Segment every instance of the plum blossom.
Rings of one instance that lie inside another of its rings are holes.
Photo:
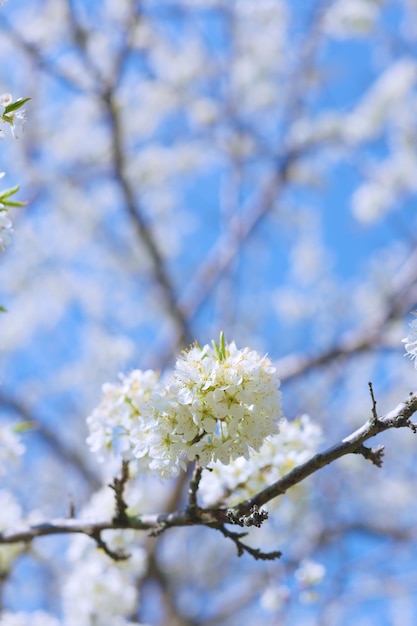
[[[258,452],[251,455],[248,460],[241,456],[226,466],[217,461],[210,466],[210,472],[204,472],[200,484],[199,495],[205,504],[211,505],[226,497],[229,505],[252,496],[273,482],[298,465],[306,461],[314,455],[322,438],[322,432],[319,426],[311,421],[310,416],[304,415],[292,422],[281,418],[279,425],[279,433],[266,438],[262,446]]]
[[[321,564],[315,561],[311,560],[303,560],[298,568],[295,572],[295,577],[301,585],[305,587],[309,586],[318,585],[323,579],[326,571],[325,567]]]
[[[278,422],[281,416],[281,400],[280,383],[270,360],[247,348],[239,350],[234,343],[226,344],[222,335],[219,346],[193,346],[178,359],[174,370],[164,383],[159,380],[158,374],[150,370],[146,372],[135,370],[127,376],[121,376],[121,382],[116,385],[106,384],[102,401],[87,420],[90,430],[88,442],[93,452],[97,452],[102,462],[109,454],[131,461],[134,470],[156,472],[163,476],[175,476],[198,456],[203,466],[218,460],[225,464],[241,456],[248,458],[251,452],[259,450],[266,437],[278,432]]]
[[[196,345],[182,355],[177,361],[173,376],[171,391],[178,397],[178,406],[185,410],[178,411],[176,431],[185,433],[187,455],[190,460],[198,455],[203,466],[217,459],[225,464],[241,456],[248,458],[251,451],[260,449],[266,437],[278,432],[278,422],[282,415],[280,384],[271,361],[248,348],[241,350],[237,348],[234,342],[227,345],[221,335],[220,345],[200,347]]]

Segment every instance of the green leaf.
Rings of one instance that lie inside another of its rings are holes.
[[[212,341],[212,345],[215,351],[217,357],[220,362],[221,360],[221,354],[219,348],[219,347],[215,341],[213,339]]]
[[[1,313],[5,313],[8,311],[2,306],[0,306],[0,311]]]
[[[12,124],[13,124],[13,116],[7,115],[4,112],[1,119],[5,122]]]
[[[223,331],[220,332],[219,346],[220,352],[222,356],[222,360],[225,360],[226,358],[226,347],[225,336]]]
[[[0,202],[4,205],[8,207],[22,207],[27,206],[28,202],[24,201],[13,201],[9,200],[3,201],[0,198]]]
[[[7,189],[0,193],[0,204],[9,207],[23,207],[27,205],[27,202],[25,202],[14,200],[9,200],[10,197],[15,194],[20,190],[20,186],[18,185],[11,188]]]
[[[28,421],[23,421],[25,422],[20,422],[13,427],[13,431],[17,434],[19,434],[27,431],[36,429],[36,425],[34,422]]]
[[[19,191],[20,187],[21,186],[17,185],[13,187],[0,192],[0,201],[3,201],[5,197],[6,198],[7,198],[15,194]]]
[[[213,340],[212,339],[212,344],[219,362],[221,362],[225,360],[227,355],[226,354],[226,345],[224,333],[225,332],[221,331],[219,340],[219,344],[218,344]]]
[[[3,117],[21,108],[25,103],[31,99],[31,98],[27,97],[29,98],[21,98],[10,104],[6,106],[4,110]]]

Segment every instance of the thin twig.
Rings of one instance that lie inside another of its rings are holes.
[[[228,530],[223,524],[217,528],[224,536],[231,539],[235,544],[237,548],[237,552],[239,557],[246,553],[250,554],[254,558],[257,560],[274,560],[282,556],[282,552],[278,551],[264,552],[257,548],[253,548],[242,542],[241,538],[247,535],[247,533],[238,533]]]
[[[197,493],[201,479],[203,469],[200,465],[198,456],[197,455],[194,468],[188,491],[189,499],[187,510],[191,513],[195,512],[198,508]]]
[[[374,423],[378,422],[377,405],[374,393],[373,388],[372,382],[369,382],[368,384],[372,401],[372,414]]]
[[[123,461],[122,465],[121,478],[115,477],[112,484],[108,486],[115,491],[115,495],[116,509],[116,513],[114,517],[114,521],[121,524],[128,524],[128,517],[126,513],[128,506],[124,499],[124,491],[129,478],[129,465],[128,461]]]

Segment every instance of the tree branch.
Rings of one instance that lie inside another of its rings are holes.
[[[119,111],[112,90],[108,89],[102,93],[102,101],[107,113],[110,125],[115,179],[118,184],[125,203],[126,210],[139,239],[143,243],[152,262],[154,276],[162,292],[169,315],[176,325],[178,333],[177,346],[184,348],[192,342],[192,337],[186,315],[179,306],[172,282],[165,267],[164,260],[150,229],[136,201],[134,191],[125,174],[125,160]]]
[[[385,330],[388,324],[402,316],[415,304],[417,297],[417,248],[408,256],[396,273],[390,280],[390,289],[385,295],[386,306],[381,316],[375,323],[372,329],[365,327],[361,328],[355,332],[346,333],[337,344],[317,355],[309,356],[298,354],[291,354],[276,362],[277,374],[282,383],[297,378],[312,369],[323,366],[337,359],[350,357],[369,350],[380,344]]]
[[[347,454],[358,453],[375,462],[374,456],[380,455],[381,449],[364,452],[364,442],[380,433],[392,428],[409,428],[416,433],[417,425],[411,422],[411,418],[417,411],[417,393],[411,393],[407,400],[382,417],[377,417],[373,406],[372,415],[363,426],[333,446],[295,468],[280,479],[251,498],[230,509],[220,508],[204,508],[194,507],[194,493],[191,494],[191,505],[185,509],[163,514],[143,515],[132,517],[117,516],[110,520],[57,519],[43,523],[24,526],[16,529],[10,529],[0,532],[0,545],[21,542],[30,542],[37,537],[49,535],[80,533],[88,535],[97,541],[102,531],[109,529],[131,528],[136,530],[151,531],[155,535],[173,527],[199,525],[204,525],[221,531],[223,535],[229,537],[236,543],[236,539],[223,526],[231,523],[243,526],[258,526],[267,518],[266,512],[261,511],[261,506],[281,495],[322,468]],[[256,558],[276,558],[278,551],[267,556],[254,554],[245,547],[243,550],[249,552]]]
[[[413,432],[417,432],[417,426],[409,420],[417,410],[417,393],[411,393],[409,398],[383,417],[376,419],[374,415],[360,428],[337,444],[314,456],[306,462],[296,467],[286,475],[251,498],[230,509],[229,515],[238,518],[250,511],[255,506],[260,507],[276,497],[284,494],[290,488],[301,482],[315,472],[345,455],[352,453],[359,453],[369,458],[363,451],[364,442],[378,434],[392,428],[410,428]],[[381,448],[378,453],[381,454]]]

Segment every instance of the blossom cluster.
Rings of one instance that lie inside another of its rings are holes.
[[[298,465],[305,462],[315,454],[322,439],[322,432],[320,426],[312,422],[308,415],[303,415],[292,421],[281,419],[279,425],[279,434],[267,437],[259,451],[255,453],[248,459],[241,457],[236,459],[226,467],[217,461],[211,467],[211,471],[203,474],[199,490],[199,494],[205,505],[213,505],[226,498],[229,506],[242,499],[251,497]]]
[[[137,471],[155,471],[164,477],[177,476],[181,469],[185,470],[187,462],[198,458],[202,467],[216,461],[227,464],[241,456],[248,458],[252,451],[258,451],[267,437],[278,432],[278,423],[281,416],[281,401],[280,382],[271,361],[248,348],[238,349],[234,342],[227,345],[222,334],[218,345],[193,346],[179,357],[173,372],[162,380],[156,372],[135,370],[126,376],[122,376],[119,384],[105,384],[102,402],[87,419],[90,430],[88,441],[92,451],[99,453],[101,460],[116,455],[130,461]]]

